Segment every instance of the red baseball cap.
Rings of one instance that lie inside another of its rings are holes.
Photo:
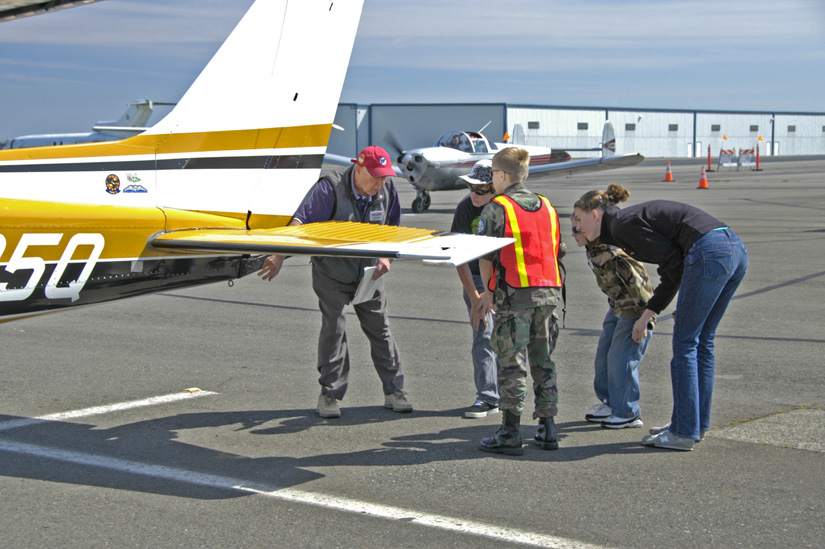
[[[389,153],[381,147],[375,146],[369,146],[362,150],[355,161],[358,165],[366,167],[367,171],[372,177],[377,178],[396,175],[391,162]]]

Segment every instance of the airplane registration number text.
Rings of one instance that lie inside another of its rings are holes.
[[[77,233],[70,238],[45,287],[45,296],[49,299],[69,299],[73,302],[79,299],[79,295],[101,255],[105,244],[103,235],[96,233]],[[21,237],[11,257],[5,267],[5,271],[12,274],[22,270],[32,270],[24,287],[8,289],[8,283],[0,283],[0,302],[24,300],[31,296],[44,274],[47,263],[40,255],[26,255],[30,248],[45,246],[59,246],[63,237],[63,233],[25,233]],[[79,246],[91,246],[92,250],[88,258],[73,261],[85,263],[77,279],[62,286],[57,286]],[[7,242],[5,237],[0,233],[0,255],[5,252]]]

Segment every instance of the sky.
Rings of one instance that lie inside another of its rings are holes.
[[[825,4],[822,0],[644,0],[366,0],[341,99],[343,103],[503,103],[528,105],[782,112],[825,112]],[[36,133],[88,131],[98,121],[116,120],[133,100],[177,101],[249,7],[253,0],[107,0],[76,8],[0,23],[0,138]]]

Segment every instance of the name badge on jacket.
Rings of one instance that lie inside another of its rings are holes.
[[[384,218],[384,211],[382,210],[377,210],[375,211],[370,211],[369,214],[369,221],[372,222],[382,222]]]

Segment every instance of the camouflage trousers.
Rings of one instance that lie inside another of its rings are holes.
[[[498,381],[500,398],[499,403],[500,408],[520,415],[522,414],[527,391],[527,377],[528,367],[532,377],[535,400],[535,409],[532,418],[551,417],[556,416],[558,409],[558,395],[555,363],[551,358],[559,333],[555,305],[545,305],[534,308],[500,312],[496,313],[491,345],[499,360]]]

